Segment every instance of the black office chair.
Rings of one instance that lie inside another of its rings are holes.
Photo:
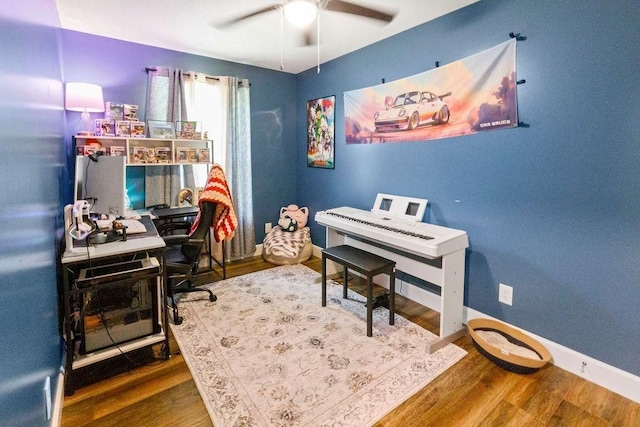
[[[171,292],[171,301],[175,324],[181,324],[183,319],[179,315],[177,305],[174,298],[175,293],[200,292],[208,292],[210,301],[216,301],[217,297],[208,289],[200,288],[193,283],[193,277],[197,275],[199,264],[204,248],[207,235],[215,213],[216,203],[210,202],[203,202],[200,206],[200,219],[197,228],[191,236],[187,234],[191,227],[191,222],[187,221],[166,222],[157,226],[158,232],[163,238],[167,247],[165,253],[165,266]],[[183,231],[179,234],[173,234],[177,231]]]

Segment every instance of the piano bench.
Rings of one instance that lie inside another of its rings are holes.
[[[372,253],[367,252],[358,248],[347,245],[339,245],[322,250],[322,306],[326,307],[326,260],[328,259],[343,266],[343,298],[347,298],[347,285],[348,269],[352,269],[366,276],[367,280],[367,336],[372,337],[373,287],[373,277],[379,274],[388,274],[390,282],[389,289],[389,324],[394,325],[395,305],[395,262]]]

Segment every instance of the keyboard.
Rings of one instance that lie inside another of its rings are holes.
[[[127,234],[131,234],[144,233],[147,231],[145,225],[141,222],[137,220],[131,219],[126,219],[121,221],[123,226],[125,226],[128,228],[126,230]],[[123,230],[118,230],[118,233],[121,234]]]
[[[372,212],[349,207],[342,207],[316,212],[315,219],[318,224],[349,235],[377,242],[379,245],[392,247],[404,252],[408,252],[420,256],[435,259],[450,253],[462,250],[468,247],[468,240],[466,232],[423,222],[411,222],[387,218]]]
[[[139,220],[141,217],[140,213],[135,210],[130,209],[126,209],[124,215],[122,216],[126,219],[128,219]]]

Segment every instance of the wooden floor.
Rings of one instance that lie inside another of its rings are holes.
[[[640,405],[554,366],[550,365],[531,375],[521,375],[508,372],[498,367],[477,352],[469,337],[463,337],[454,343],[467,351],[468,355],[378,422],[376,426],[630,426],[640,427]],[[212,426],[211,422],[188,369],[173,339],[170,360],[158,358],[160,348],[147,355],[145,365],[102,379],[78,389],[73,395],[65,397],[62,415],[62,425],[71,427],[88,426]],[[399,296],[396,300],[397,313],[437,334],[439,329],[439,314]],[[228,264],[227,278],[273,267],[259,258]],[[106,375],[103,371],[112,372],[110,367],[92,366],[93,374]],[[320,259],[313,258],[306,265],[320,272]],[[352,288],[358,290],[357,282]]]

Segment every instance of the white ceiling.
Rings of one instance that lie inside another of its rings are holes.
[[[279,70],[281,65],[281,54],[284,71],[295,74],[316,66],[318,61],[318,45],[303,46],[303,32],[285,23],[281,39],[279,11],[273,11],[256,16],[219,30],[216,25],[272,5],[281,4],[283,0],[56,0],[58,15],[62,28],[96,35],[246,64],[272,69]],[[378,21],[353,15],[324,10],[320,12],[320,43],[319,47],[320,63],[326,62],[473,3],[480,0],[348,0],[349,2],[395,15],[394,19],[386,25]]]

